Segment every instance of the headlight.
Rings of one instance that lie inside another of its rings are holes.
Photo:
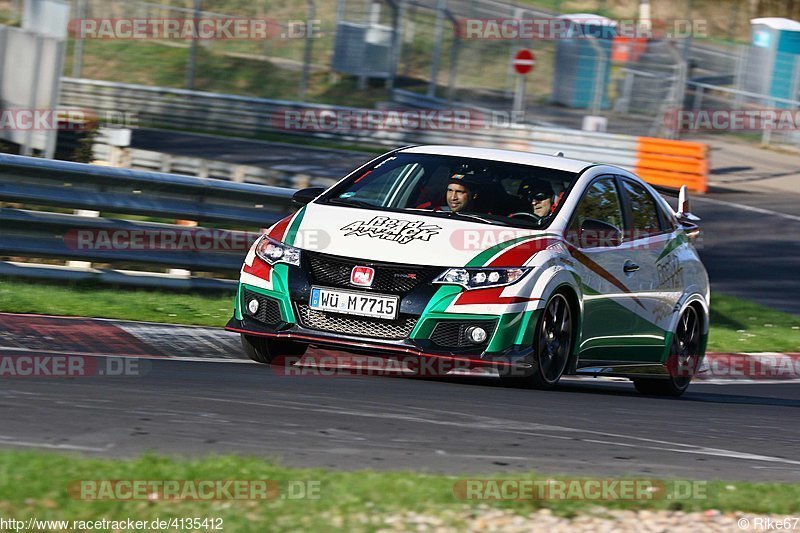
[[[475,289],[510,285],[522,279],[532,268],[452,268],[447,270],[437,277],[433,282],[437,284],[450,284],[459,285],[468,290]]]
[[[300,266],[300,260],[301,250],[297,248],[281,243],[265,235],[257,242],[255,250],[256,255],[271,265],[278,263],[284,263],[296,266]]]

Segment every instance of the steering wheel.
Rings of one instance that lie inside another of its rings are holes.
[[[509,214],[509,218],[520,217],[524,217],[534,223],[537,227],[542,225],[543,221],[548,217],[540,217],[533,213],[524,211],[522,212],[517,212]]]
[[[529,212],[516,212],[509,215],[508,214],[509,218],[512,218],[518,216],[525,216],[534,219],[534,221],[538,222],[542,219],[541,218],[534,214]]]

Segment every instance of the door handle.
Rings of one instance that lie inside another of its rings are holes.
[[[626,261],[623,267],[623,271],[626,273],[630,273],[638,271],[640,269],[639,265],[634,263],[630,261]]]

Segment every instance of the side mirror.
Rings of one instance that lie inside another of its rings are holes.
[[[678,200],[678,209],[676,213],[678,220],[685,230],[687,235],[691,241],[695,242],[701,233],[700,227],[695,223],[701,219],[690,212],[690,205],[687,187],[684,185],[680,188]]]
[[[306,205],[315,199],[322,194],[326,189],[322,187],[310,187],[308,188],[301,189],[295,192],[292,198],[292,202],[297,205]]]
[[[678,211],[675,213],[680,220],[697,221],[701,219],[691,213],[690,204],[687,186],[682,185],[679,192],[678,203]]]
[[[615,247],[620,245],[622,241],[622,231],[614,225],[594,219],[585,219],[581,225],[578,238],[579,246],[583,248],[606,247]]]

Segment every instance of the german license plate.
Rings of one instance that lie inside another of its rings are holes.
[[[371,294],[315,287],[312,288],[309,306],[314,310],[327,311],[392,320],[397,317],[400,297],[375,294]]]

